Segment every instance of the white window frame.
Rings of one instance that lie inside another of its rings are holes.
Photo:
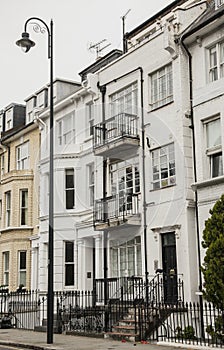
[[[75,127],[75,111],[72,112],[66,115],[57,122],[57,128],[58,144],[59,146],[73,144],[76,142],[75,138],[76,134]]]
[[[6,131],[12,128],[13,126],[13,111],[14,110],[10,109],[6,112],[5,121],[5,131]]]
[[[205,146],[207,159],[205,173],[209,174],[209,178],[213,178],[215,177],[222,176],[223,174],[223,163],[222,142],[221,121],[221,120],[219,116],[218,116],[211,118],[203,122],[204,128]],[[216,123],[219,121],[220,125],[217,125],[217,130],[221,131],[220,132],[220,135],[219,135],[217,140],[214,145],[209,145],[208,128],[211,123]],[[214,171],[215,171],[214,166],[213,168],[214,162],[216,157],[221,157],[221,163],[220,165],[221,169],[220,174],[217,175]],[[207,170],[209,166],[209,173]]]
[[[176,167],[175,150],[174,143],[171,143],[155,149],[154,148],[151,152],[152,160],[152,180],[153,190],[159,190],[157,189],[167,188],[165,187],[176,185]]]
[[[6,193],[5,191],[5,196],[6,210],[5,215],[6,213],[5,222],[6,227],[12,226],[11,225],[11,191],[7,191]]]
[[[163,106],[173,101],[173,70],[172,63],[170,63],[166,65],[157,70],[150,74],[149,79],[150,77],[150,92],[151,90],[150,103],[151,109],[155,109]]]
[[[23,250],[18,252],[18,287],[22,286],[25,287],[26,287],[27,268],[27,252]],[[21,261],[22,263],[21,255],[24,254],[25,254],[25,266],[21,266]],[[25,274],[25,279],[24,277]],[[23,274],[23,278],[22,276]]]
[[[222,40],[213,45],[208,48],[208,78],[209,82],[211,82],[224,78],[224,40]]]
[[[110,273],[112,277],[119,277],[138,276],[142,276],[142,266],[141,237],[137,235],[134,239],[118,245],[111,244],[110,249],[110,263],[111,269]],[[130,261],[130,255],[128,254],[130,250],[133,251],[133,259],[134,260]]]
[[[75,173],[74,168],[69,168],[65,169],[65,206],[66,210],[71,210],[75,208]],[[67,184],[67,178],[68,174],[69,176],[73,176],[73,186],[69,187]],[[74,198],[72,199],[73,203],[73,207],[68,207],[69,201],[67,196],[69,196],[70,195]]]
[[[22,170],[29,169],[29,158],[30,160],[29,151],[29,141],[27,141],[22,144],[16,147],[16,156],[17,170]]]
[[[4,282],[3,282],[5,286],[8,286],[9,284],[9,266],[10,260],[9,262],[10,255],[9,251],[5,251],[4,253],[3,251],[3,278]]]
[[[21,189],[20,192],[20,225],[23,226],[27,226],[28,224],[28,189]],[[25,199],[25,203],[23,203],[23,200]],[[23,222],[24,218],[26,220]],[[24,197],[25,194],[25,198]]]
[[[122,113],[125,113],[133,115],[137,115],[138,95],[138,86],[137,82],[135,82],[118,91],[110,96],[111,113],[111,117],[118,115]]]
[[[133,164],[126,162],[119,163],[110,165],[110,178],[111,196],[117,196],[119,209],[119,214],[123,214],[124,212],[128,213],[133,213],[138,211],[138,196],[137,196],[140,192],[140,180],[139,165],[137,161],[133,159]]]
[[[74,250],[75,246],[74,241],[65,241],[64,244],[64,283],[65,287],[74,287],[75,283],[75,257]],[[69,277],[67,277],[67,272],[68,274],[67,268],[68,266],[72,266],[73,268],[73,274],[72,278],[73,280],[72,282],[74,283],[69,283],[69,284],[66,282]],[[72,245],[72,254],[71,259],[66,259],[66,246],[69,245],[67,244]]]
[[[95,176],[94,163],[90,163],[92,164],[87,165],[87,172],[88,180],[89,196],[89,205],[92,206],[94,205],[94,198],[95,182]]]
[[[95,106],[93,102],[89,102],[91,103],[86,104],[86,133],[87,137],[89,137],[93,136],[94,130],[93,131],[94,121],[94,108]]]

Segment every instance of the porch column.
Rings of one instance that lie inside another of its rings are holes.
[[[31,290],[35,290],[39,289],[38,281],[39,273],[39,248],[37,247],[31,249],[31,272],[32,270],[31,277]]]
[[[83,290],[85,282],[85,255],[84,251],[85,247],[84,248],[85,243],[84,240],[80,239],[77,240],[78,254],[78,290]]]
[[[101,278],[103,277],[103,273],[102,268],[103,264],[102,253],[103,253],[102,246],[102,235],[98,234],[99,235],[94,236],[95,242],[95,278]]]

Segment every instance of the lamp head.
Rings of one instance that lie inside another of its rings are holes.
[[[29,37],[29,33],[25,32],[22,33],[22,38],[17,41],[16,40],[16,45],[18,45],[25,53],[29,51],[31,47],[35,46],[35,42],[32,41]]]

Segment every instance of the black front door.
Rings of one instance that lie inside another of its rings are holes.
[[[176,250],[176,246],[175,235],[172,231],[172,233],[167,233],[162,235],[162,251],[163,267],[163,271],[164,293],[164,302],[168,304],[174,304],[176,303],[178,298],[177,283],[177,273]]]

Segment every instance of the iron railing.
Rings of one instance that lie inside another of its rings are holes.
[[[128,216],[139,214],[139,194],[130,193],[130,194],[124,193],[121,195],[115,195],[104,198],[99,199],[95,201],[94,206],[94,223],[97,224],[108,222],[112,220],[121,219],[119,220],[125,221]]]
[[[55,292],[54,295],[54,309],[55,324],[54,331],[59,333],[63,332],[91,335],[102,334],[106,331],[111,331],[112,327],[120,320],[134,311],[135,321],[135,332],[138,336],[139,340],[152,341],[161,341],[210,346],[223,347],[224,341],[224,310],[219,310],[209,303],[186,303],[179,300],[174,304],[169,304],[164,302],[163,298],[155,297],[157,286],[156,279],[154,280],[152,289],[153,295],[151,301],[146,302],[145,295],[146,288],[141,278],[132,277],[117,281],[117,291],[112,295],[107,304],[98,305],[99,296],[95,291],[85,291]],[[3,292],[0,293],[0,327],[5,327],[12,326],[23,329],[31,329],[35,331],[36,327],[46,325],[47,305],[47,301],[46,294],[38,291],[24,292],[11,293]],[[115,282],[110,280],[111,286]],[[111,294],[115,286],[111,287]]]
[[[149,304],[147,308],[143,308],[141,304],[135,305],[135,313],[138,318],[137,322],[135,323],[136,331],[139,335],[139,339],[149,341],[161,341],[206,346],[216,346],[223,347],[224,343],[224,310],[217,310],[212,304],[204,302],[201,308],[199,303],[180,303],[176,305],[169,305],[160,303],[157,305]]]
[[[120,113],[107,120],[103,123],[100,123],[94,126],[94,148],[102,146],[112,141],[117,138],[124,137],[130,137],[139,138],[137,124],[137,116],[127,113]]]

